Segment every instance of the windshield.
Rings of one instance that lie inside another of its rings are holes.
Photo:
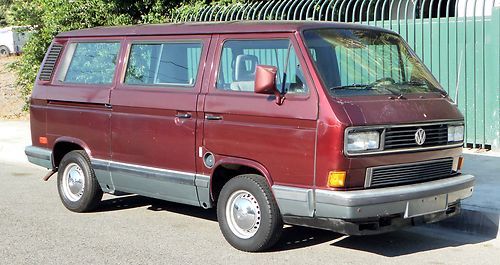
[[[443,92],[439,84],[427,69],[413,53],[409,51],[403,40],[398,35],[389,33],[372,30],[334,29],[319,29],[317,30],[309,30],[304,32],[305,41],[311,56],[326,87],[330,90],[332,95],[339,96],[374,95],[383,94],[401,95],[411,93]]]

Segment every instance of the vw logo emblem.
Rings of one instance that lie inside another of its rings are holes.
[[[416,131],[415,136],[415,141],[417,145],[423,145],[426,139],[426,134],[424,129],[420,128]]]

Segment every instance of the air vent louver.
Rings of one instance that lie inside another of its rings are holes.
[[[51,79],[55,65],[56,62],[59,56],[61,51],[62,51],[63,45],[57,44],[53,44],[48,54],[44,64],[42,67],[39,78],[39,80],[48,81]]]
[[[369,180],[366,187],[382,187],[411,184],[445,178],[453,175],[452,167],[453,165],[453,158],[446,158],[444,159],[433,160],[414,163],[394,165],[370,168],[367,174]]]

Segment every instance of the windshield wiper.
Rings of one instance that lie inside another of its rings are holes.
[[[406,85],[415,86],[427,86],[427,84],[423,82],[419,81],[403,81],[405,82],[397,83],[398,84]]]
[[[398,98],[399,99],[404,99],[404,96],[398,91],[396,91],[386,86],[382,87],[378,87],[373,85],[374,84],[359,84],[353,83],[355,84],[347,85],[330,87],[330,90],[352,89],[368,89],[373,90],[380,91],[380,89],[383,89],[387,91]]]
[[[429,86],[426,82],[422,81],[407,81],[398,83],[396,84],[399,84],[413,86],[418,86],[422,87],[424,86],[431,90],[431,92],[437,92],[443,95],[443,97],[449,96],[448,95],[448,94],[445,90],[431,86]],[[404,88],[405,90],[409,88]]]
[[[354,84],[338,86],[330,87],[330,91],[331,90],[348,89],[357,88],[371,89],[373,86],[369,84],[360,84],[352,83]]]

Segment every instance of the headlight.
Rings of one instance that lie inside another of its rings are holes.
[[[449,125],[448,128],[448,142],[460,142],[464,140],[464,126],[462,125],[457,125],[459,126],[453,125]]]
[[[347,151],[361,151],[379,149],[380,144],[380,133],[377,131],[365,131],[363,132],[349,132],[347,136]]]

